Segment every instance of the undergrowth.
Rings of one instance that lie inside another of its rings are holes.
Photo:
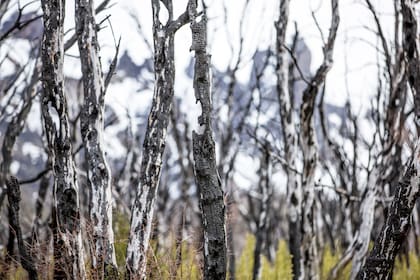
[[[191,240],[185,240],[182,244],[181,264],[177,264],[176,259],[177,251],[176,253],[175,239],[171,237],[168,249],[161,245],[158,249],[154,240],[151,244],[151,247],[148,258],[148,279],[195,280],[201,280],[202,259],[200,250],[193,246]],[[262,258],[261,275],[261,279],[266,280],[290,280],[293,278],[292,271],[292,260],[285,240],[280,240],[278,244],[278,248],[274,259],[271,263],[264,255]],[[124,279],[125,261],[127,242],[127,237],[129,233],[129,218],[119,213],[115,213],[113,222],[115,237],[115,248],[117,263],[119,267],[120,279]],[[252,273],[254,262],[253,258],[255,243],[255,237],[247,233],[244,247],[237,257],[236,272],[236,279],[241,280],[245,280],[252,279]],[[393,276],[393,280],[408,280],[406,279],[420,280],[420,260],[414,252],[408,254],[408,257],[400,257],[396,259]],[[329,272],[339,260],[341,253],[339,252],[333,253],[328,246],[323,251],[322,265],[320,269],[321,279],[326,279]],[[0,279],[13,280],[23,280],[28,279],[28,275],[24,269],[14,261],[14,265],[9,269],[7,277],[4,273],[5,266],[0,263]],[[338,279],[349,279],[351,267],[351,263],[344,268]],[[53,268],[52,264],[42,264],[45,268],[39,268],[40,271],[51,270]],[[47,273],[42,275],[48,275],[49,279],[52,275],[52,270]]]

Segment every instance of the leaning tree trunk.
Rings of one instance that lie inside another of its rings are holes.
[[[188,14],[184,13],[177,19],[173,21],[173,13],[172,0],[166,1],[152,0],[153,18],[154,58],[155,85],[152,106],[149,116],[143,145],[140,175],[140,183],[137,188],[137,194],[132,208],[131,217],[130,234],[127,249],[126,265],[127,271],[127,278],[132,279],[142,279],[146,277],[146,265],[147,261],[146,256],[149,245],[153,216],[154,206],[156,198],[161,171],[162,157],[164,151],[167,131],[174,92],[174,78],[175,74],[174,55],[174,34],[179,28],[188,22]],[[168,23],[165,25],[158,19],[162,1],[169,15]]]
[[[299,279],[319,279],[319,259],[316,241],[316,225],[314,219],[315,215],[314,211],[315,187],[314,177],[317,163],[317,144],[315,136],[314,123],[313,116],[316,98],[321,86],[325,81],[326,76],[332,65],[333,59],[333,52],[335,40],[340,19],[339,14],[338,0],[331,0],[332,14],[332,19],[328,39],[324,47],[324,59],[321,65],[303,93],[303,99],[300,111],[300,141],[303,154],[303,162],[302,185],[303,194],[302,209],[302,237],[301,241],[303,265],[301,275]]]
[[[100,59],[96,24],[94,12],[93,1],[83,0],[77,0],[75,7],[76,30],[80,55],[83,85],[84,85],[84,105],[81,112],[81,133],[85,150],[85,154],[87,165],[87,181],[90,188],[89,213],[90,215],[89,227],[89,232],[92,236],[91,249],[91,253],[92,267],[98,279],[115,279],[118,274],[114,245],[114,235],[112,227],[112,201],[111,178],[110,170],[104,154],[103,145],[105,88]]]
[[[42,0],[42,7],[44,14],[44,33],[42,43],[42,85],[43,89],[42,100],[42,115],[44,119],[45,132],[51,153],[54,178],[52,222],[52,229],[54,237],[54,278],[59,279],[85,279],[84,251],[81,233],[79,199],[79,193],[72,154],[72,149],[69,126],[66,98],[64,94],[64,84],[63,65],[64,55],[63,36],[64,10],[65,4],[63,0]]]
[[[200,21],[196,19],[197,13],[196,11],[197,5],[195,0],[189,0],[189,9],[191,21],[192,41],[191,51],[195,51],[194,85],[195,97],[201,104],[202,112],[198,119],[200,130],[199,134],[193,131],[193,153],[195,164],[194,168],[199,197],[199,203],[202,214],[202,221],[204,237],[204,280],[217,279],[225,279],[226,275],[226,251],[225,228],[225,209],[221,181],[217,170],[215,154],[215,144],[212,134],[211,119],[212,107],[211,86],[210,63],[210,55],[206,52],[207,44],[207,21],[205,10]]]
[[[360,279],[392,279],[392,274],[396,255],[409,232],[411,220],[411,214],[419,194],[420,167],[419,158],[419,142],[417,142],[416,150],[403,176],[399,181],[389,212],[380,234],[376,240],[372,251],[358,277]],[[417,127],[419,133],[420,105],[420,68],[417,23],[414,6],[414,2],[410,0],[401,0],[401,8],[403,19],[403,52],[406,65],[406,76],[411,89],[414,95],[415,119]]]
[[[398,185],[396,191],[393,201],[390,206],[388,215],[380,233],[376,240],[373,248],[364,266],[359,275],[358,279],[370,279],[383,280],[392,279],[392,275],[394,266],[395,259],[400,248],[408,235],[411,224],[411,214],[419,194],[420,180],[420,164],[419,160],[420,154],[419,147],[419,143],[417,143],[416,151],[408,164],[407,168]]]
[[[282,0],[280,4],[280,13],[278,21],[276,23],[277,39],[276,43],[277,55],[277,64],[276,68],[277,78],[277,89],[281,120],[285,153],[285,160],[288,164],[285,167],[287,178],[287,198],[289,233],[289,247],[292,258],[292,263],[293,279],[298,279],[301,274],[302,259],[301,256],[301,219],[302,197],[302,191],[301,186],[298,180],[298,175],[295,171],[296,165],[298,142],[297,132],[295,128],[295,117],[292,103],[293,93],[289,92],[288,67],[286,56],[287,55],[285,47],[286,41],[286,31],[288,22],[289,10],[289,0]]]

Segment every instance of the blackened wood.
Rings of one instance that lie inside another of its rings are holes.
[[[37,272],[34,260],[29,253],[26,245],[23,238],[19,220],[19,213],[21,197],[20,188],[17,178],[11,176],[7,181],[7,192],[9,204],[9,220],[11,229],[13,230],[17,240],[21,265],[28,273],[29,279],[34,280],[38,279]]]
[[[72,154],[72,148],[68,117],[67,101],[64,92],[64,77],[63,72],[64,54],[63,33],[65,0],[44,0],[41,2],[44,15],[44,31],[41,50],[42,66],[42,94],[41,109],[44,122],[45,133],[48,144],[48,148],[51,152],[54,180],[53,194],[52,221],[51,225],[54,239],[54,279],[86,279],[85,270],[84,251],[81,233],[79,201],[79,191]]]
[[[196,19],[197,11],[196,1],[190,0],[188,9],[191,21],[192,43],[190,50],[195,52],[194,79],[194,87],[195,97],[201,106],[202,112],[198,119],[198,123],[201,131],[197,133],[193,130],[193,155],[195,163],[194,170],[199,196],[199,203],[202,214],[202,221],[204,237],[204,279],[208,280],[213,279],[225,279],[226,273],[225,208],[221,181],[217,170],[215,152],[215,143],[213,139],[211,122],[212,106],[211,86],[210,63],[210,56],[207,52],[207,21],[205,7],[201,20]]]
[[[179,28],[188,22],[188,14],[184,13],[176,20],[173,19],[173,13],[172,0],[167,1],[151,0],[153,13],[154,62],[155,82],[154,92],[151,110],[149,114],[142,152],[142,158],[140,172],[140,182],[137,187],[137,191],[131,213],[130,234],[127,249],[126,265],[127,273],[126,279],[142,279],[146,277],[146,266],[147,262],[146,255],[149,246],[154,208],[160,178],[162,162],[162,158],[165,148],[167,129],[170,118],[170,113],[174,92],[175,65],[174,60],[174,34]],[[161,7],[161,1],[164,5],[163,9],[167,9],[169,16],[168,22],[165,26],[159,19],[159,15]]]
[[[414,155],[410,161],[404,174],[399,181],[394,198],[389,208],[387,217],[379,235],[375,241],[375,244],[360,273],[357,279],[368,279],[383,280],[392,279],[392,275],[394,266],[395,259],[403,242],[407,238],[411,225],[411,214],[419,194],[420,180],[419,176],[420,172],[419,155],[418,147]]]

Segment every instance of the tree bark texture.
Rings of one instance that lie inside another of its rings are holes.
[[[89,211],[90,218],[89,225],[89,232],[92,236],[91,251],[92,268],[99,279],[115,279],[118,274],[114,245],[114,235],[112,227],[112,201],[111,178],[110,170],[105,155],[103,148],[104,112],[105,87],[99,53],[99,48],[94,10],[93,1],[83,0],[77,0],[75,7],[76,33],[78,38],[84,93],[84,104],[81,114],[81,132],[87,165],[87,181],[90,188]]]
[[[287,179],[287,196],[289,232],[289,247],[292,258],[292,269],[294,279],[298,279],[301,274],[302,259],[301,256],[301,220],[302,198],[302,192],[301,185],[297,179],[296,168],[296,160],[298,157],[298,141],[297,132],[295,128],[295,117],[292,103],[293,93],[289,91],[288,68],[287,55],[285,47],[286,41],[286,31],[288,23],[289,13],[289,0],[281,0],[280,5],[280,13],[278,21],[276,23],[277,38],[276,42],[277,56],[277,63],[276,67],[277,79],[277,90],[280,112],[283,136],[283,140],[285,152],[285,161],[289,164],[285,168]]]
[[[193,142],[194,170],[199,196],[199,203],[201,211],[204,239],[204,279],[226,279],[226,247],[225,224],[225,207],[223,199],[223,192],[220,177],[217,169],[216,160],[215,145],[212,134],[211,119],[212,106],[210,64],[210,56],[207,52],[207,21],[205,10],[200,20],[196,19],[197,13],[197,1],[191,0],[188,6],[191,21],[192,43],[190,50],[195,52],[194,77],[194,91],[196,100],[200,102],[202,112],[198,119],[198,123],[201,129],[198,133],[193,130]]]
[[[202,214],[202,220],[204,239],[204,280],[217,279],[225,279],[226,275],[226,254],[225,219],[225,209],[221,181],[217,169],[215,153],[215,143],[213,139],[211,121],[212,106],[211,85],[210,62],[210,56],[207,52],[207,21],[205,8],[201,19],[197,20],[197,4],[195,0],[190,0],[188,9],[191,21],[192,43],[190,50],[195,52],[194,79],[194,89],[196,101],[200,101],[202,112],[198,119],[200,130],[197,134],[194,130],[193,133],[193,155],[195,163],[194,167],[199,196],[199,203]]]
[[[314,205],[315,197],[315,184],[314,179],[317,162],[317,144],[314,126],[314,121],[313,117],[316,98],[321,86],[325,81],[326,75],[332,66],[334,44],[340,19],[339,14],[338,0],[331,0],[332,18],[327,42],[324,46],[324,59],[322,64],[317,70],[315,75],[310,81],[303,93],[303,98],[300,111],[300,140],[303,157],[302,190],[303,192],[301,229],[302,235],[301,245],[303,262],[299,279],[319,279],[319,259],[316,241],[315,209]]]
[[[20,203],[21,199],[20,186],[18,181],[16,177],[11,176],[7,181],[7,192],[9,204],[10,227],[14,232],[17,240],[21,265],[28,273],[29,279],[34,280],[38,279],[37,274],[37,270],[34,261],[29,253],[23,238],[19,220],[19,215]]]
[[[153,20],[154,56],[155,85],[151,111],[149,115],[142,151],[142,158],[140,172],[140,182],[137,188],[137,192],[132,209],[131,216],[130,234],[128,243],[126,263],[127,273],[127,278],[131,279],[146,278],[146,256],[150,239],[154,208],[161,171],[162,161],[162,156],[165,148],[167,129],[170,118],[170,112],[172,104],[174,92],[174,79],[175,75],[174,54],[174,35],[177,30],[188,21],[188,16],[185,12],[177,19],[173,21],[173,13],[172,0],[166,1],[152,0]],[[167,10],[169,15],[168,23],[165,26],[159,19],[159,13],[163,2],[163,8]]]
[[[50,1],[42,0],[42,7],[44,14],[44,33],[42,41],[42,85],[43,89],[41,109],[49,148],[52,152],[52,162],[54,178],[52,222],[52,229],[54,237],[54,278],[59,279],[86,279],[85,271],[84,252],[81,233],[79,199],[79,193],[72,154],[72,150],[67,109],[67,103],[64,91],[63,61],[64,57],[63,34],[64,12],[65,3],[61,0],[54,0]]]
[[[407,168],[398,185],[385,222],[370,254],[357,279],[373,279],[377,280],[392,279],[392,275],[396,256],[402,244],[407,237],[411,224],[411,214],[419,194],[420,180],[419,146],[417,146],[415,153],[408,163]]]

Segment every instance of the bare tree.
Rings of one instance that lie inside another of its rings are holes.
[[[137,188],[137,194],[132,208],[131,219],[130,234],[127,249],[126,265],[128,278],[132,279],[137,277],[142,278],[146,278],[146,255],[148,248],[152,225],[154,206],[159,183],[162,161],[162,157],[165,147],[167,128],[170,118],[170,113],[174,92],[175,65],[174,56],[174,36],[176,31],[189,21],[188,12],[183,13],[178,19],[173,20],[173,7],[172,0],[166,1],[156,0],[152,0],[153,17],[154,59],[155,85],[152,106],[149,116],[142,151],[142,158],[140,174],[140,182]],[[162,2],[169,15],[168,23],[166,25],[161,22],[159,18],[159,14]]]
[[[277,90],[279,103],[285,154],[287,182],[287,189],[288,197],[287,201],[289,230],[289,246],[292,257],[293,271],[294,279],[298,279],[301,274],[302,259],[301,256],[301,220],[302,198],[302,189],[296,173],[296,161],[298,157],[298,139],[297,132],[295,127],[296,121],[292,100],[293,100],[293,92],[289,92],[288,66],[287,62],[286,43],[286,31],[288,23],[289,9],[289,0],[281,0],[280,5],[280,13],[279,18],[276,24],[277,37],[276,41],[277,57],[276,74],[277,72]]]
[[[44,31],[41,54],[42,60],[42,85],[43,89],[42,100],[42,115],[44,119],[45,132],[50,150],[51,150],[54,179],[52,220],[52,229],[54,237],[54,278],[59,279],[73,278],[78,279],[85,279],[84,251],[81,233],[79,199],[79,192],[72,155],[72,150],[67,109],[67,101],[64,92],[64,82],[63,69],[64,53],[63,30],[65,2],[61,0],[42,1],[42,8],[44,12]]]
[[[118,274],[114,245],[114,235],[112,227],[112,201],[111,178],[110,170],[104,153],[103,146],[104,115],[106,86],[104,82],[99,54],[99,47],[93,3],[93,1],[83,0],[78,0],[75,7],[76,33],[78,40],[81,64],[81,68],[83,76],[84,102],[80,118],[81,124],[81,133],[85,150],[85,154],[87,165],[87,181],[90,188],[90,195],[89,206],[91,233],[93,238],[91,252],[92,266],[94,270],[99,278],[112,279],[116,278]]]
[[[203,0],[203,15],[199,19],[197,13],[197,1],[190,0],[188,7],[189,16],[191,20],[192,44],[190,50],[195,52],[194,79],[194,90],[196,100],[200,102],[202,111],[198,121],[200,131],[197,133],[193,130],[193,153],[195,164],[194,168],[196,181],[199,195],[199,202],[202,214],[202,222],[204,238],[204,279],[208,280],[213,279],[225,279],[226,275],[226,254],[225,219],[225,208],[220,177],[217,170],[215,150],[215,143],[213,139],[212,124],[211,118],[212,106],[210,64],[210,56],[207,52],[207,22],[206,7]]]
[[[314,77],[310,81],[303,94],[303,99],[300,111],[300,142],[303,155],[303,163],[302,186],[303,195],[302,206],[302,240],[301,240],[303,264],[301,274],[299,279],[319,279],[319,258],[317,250],[316,237],[316,228],[314,219],[315,215],[315,209],[314,205],[315,199],[315,171],[317,164],[317,142],[315,136],[313,115],[314,113],[315,103],[320,87],[325,81],[326,75],[332,66],[333,60],[333,51],[338,27],[340,22],[338,0],[331,0],[332,16],[331,24],[327,41],[324,46],[324,58],[323,62],[317,70]]]
[[[271,176],[271,172],[270,149],[269,144],[270,143],[266,142],[261,150],[260,169],[259,171],[260,175],[260,179],[259,186],[261,197],[261,204],[260,211],[257,224],[256,235],[256,241],[254,251],[254,259],[253,276],[253,280],[260,279],[261,277],[261,267],[262,263],[261,258],[263,246],[266,238],[265,237],[269,224],[269,220],[270,202],[272,197],[273,191],[270,181]]]

